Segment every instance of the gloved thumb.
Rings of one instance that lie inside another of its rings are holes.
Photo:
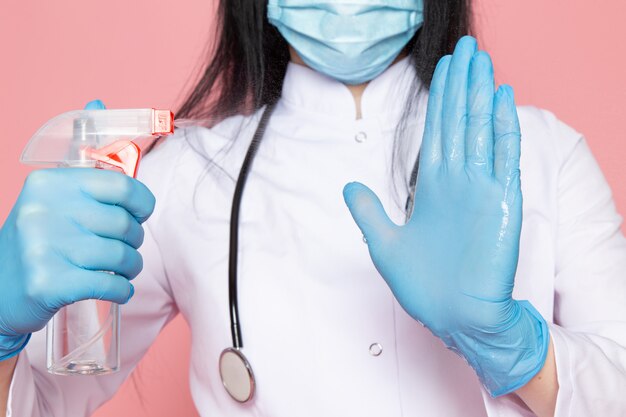
[[[388,217],[379,199],[373,191],[361,183],[355,182],[347,184],[343,190],[343,194],[345,202],[349,209],[354,220],[369,243],[377,241],[382,237],[389,234],[391,230],[397,227]]]
[[[102,110],[106,109],[105,105],[104,104],[101,100],[97,99],[89,102],[85,105],[84,110]]]

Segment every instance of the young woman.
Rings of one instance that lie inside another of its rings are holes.
[[[192,330],[191,390],[202,416],[617,416],[626,414],[626,321],[626,245],[608,187],[581,136],[542,110],[515,107],[511,87],[495,88],[490,57],[468,36],[469,0],[222,0],[217,43],[204,75],[179,112],[179,116],[217,121],[205,127],[189,127],[155,147],[142,162],[138,182],[114,172],[89,169],[43,170],[31,174],[0,234],[0,402],[11,416],[86,416],[114,394],[164,326],[181,311]],[[123,311],[122,371],[109,376],[64,378],[45,373],[43,326],[60,307],[93,297],[125,304]]]

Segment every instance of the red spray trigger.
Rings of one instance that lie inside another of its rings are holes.
[[[88,152],[90,158],[97,161],[101,164],[106,164],[100,168],[110,169],[111,168],[120,170],[127,175],[135,178],[141,155],[141,151],[138,145],[131,141],[127,140],[119,140],[100,149],[90,149]]]

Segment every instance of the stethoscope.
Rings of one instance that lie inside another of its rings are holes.
[[[229,251],[229,296],[230,324],[232,340],[232,346],[223,350],[219,359],[219,371],[224,388],[233,399],[241,403],[249,402],[254,396],[256,385],[254,374],[250,363],[242,351],[243,345],[241,328],[239,319],[237,283],[239,213],[245,184],[254,159],[265,132],[267,125],[276,105],[272,103],[265,108],[251,142],[248,148],[237,179],[231,209]],[[409,185],[409,194],[405,208],[408,220],[413,209],[413,202],[419,165],[419,152],[411,173]]]

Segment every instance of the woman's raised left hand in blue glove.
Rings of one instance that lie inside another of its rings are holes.
[[[512,392],[523,386],[543,367],[548,349],[549,337],[546,322],[528,302],[512,299],[518,257],[522,215],[522,196],[520,188],[520,130],[512,89],[503,85],[495,92],[492,63],[488,54],[477,50],[476,40],[465,36],[459,41],[453,55],[441,58],[431,84],[413,213],[405,226],[398,226],[389,219],[376,195],[361,183],[349,183],[344,190],[344,197],[354,219],[366,238],[374,264],[404,309],[415,319],[421,322],[449,348],[462,355],[474,369],[490,394],[496,396]]]

